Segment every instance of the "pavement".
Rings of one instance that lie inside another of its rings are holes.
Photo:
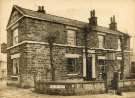
[[[35,92],[34,93],[34,89],[26,89],[14,87],[8,87],[10,86],[6,87],[2,89],[0,89],[0,98],[53,98],[51,97],[56,98],[135,98],[135,92],[124,92],[122,95],[122,96],[115,95],[110,93],[111,94],[103,94],[89,95],[74,96],[59,96],[53,95],[39,94]]]

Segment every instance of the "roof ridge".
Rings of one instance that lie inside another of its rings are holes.
[[[22,7],[21,7],[17,5],[12,5],[20,9],[23,9],[36,12],[36,11],[29,9]]]
[[[82,21],[70,18],[65,17],[63,16],[59,16],[51,14],[45,13],[47,14],[40,13],[34,10],[29,9],[21,7],[17,5],[13,5],[16,9],[16,7],[19,8],[25,15],[25,11],[24,13],[23,9],[26,10],[34,12],[38,14],[46,15],[50,15],[56,17],[70,20],[78,22],[85,23],[87,24],[87,22]]]
[[[25,14],[23,10],[22,11],[23,8],[17,5],[13,5],[13,8],[17,8],[15,9],[19,10],[20,13],[24,15]]]
[[[65,16],[60,16],[49,14],[46,15],[51,15],[57,17],[67,19],[80,22],[87,23],[87,22],[82,21],[70,18],[64,17]]]

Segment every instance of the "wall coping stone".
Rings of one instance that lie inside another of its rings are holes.
[[[13,48],[26,43],[33,44],[39,44],[48,45],[48,43],[47,42],[43,42],[31,41],[23,41],[13,46],[7,48],[8,51],[9,49]],[[62,44],[58,44],[54,43],[55,46],[70,47],[79,48],[84,48],[84,46],[78,46],[72,45]]]
[[[29,43],[30,44],[35,44],[48,45],[48,43],[47,42],[43,42],[31,41],[23,41],[13,46],[7,48],[7,50],[11,49],[15,47],[19,46],[23,44]],[[65,44],[58,44],[54,43],[55,46],[66,47],[76,48],[80,48],[84,49],[86,47],[82,46],[69,45]],[[90,50],[98,50],[109,51],[120,52],[122,51],[119,51],[112,49],[98,48],[90,48]],[[123,51],[127,53],[133,52],[131,51]]]

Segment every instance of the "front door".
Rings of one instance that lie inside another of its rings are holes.
[[[91,80],[92,78],[92,57],[88,57],[86,70],[86,74],[87,80]]]

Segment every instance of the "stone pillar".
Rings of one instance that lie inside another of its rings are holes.
[[[92,54],[92,78],[95,79],[96,77],[96,68],[95,61],[96,63],[95,58],[95,54]]]
[[[84,52],[83,55],[83,77],[86,77],[86,57]]]

